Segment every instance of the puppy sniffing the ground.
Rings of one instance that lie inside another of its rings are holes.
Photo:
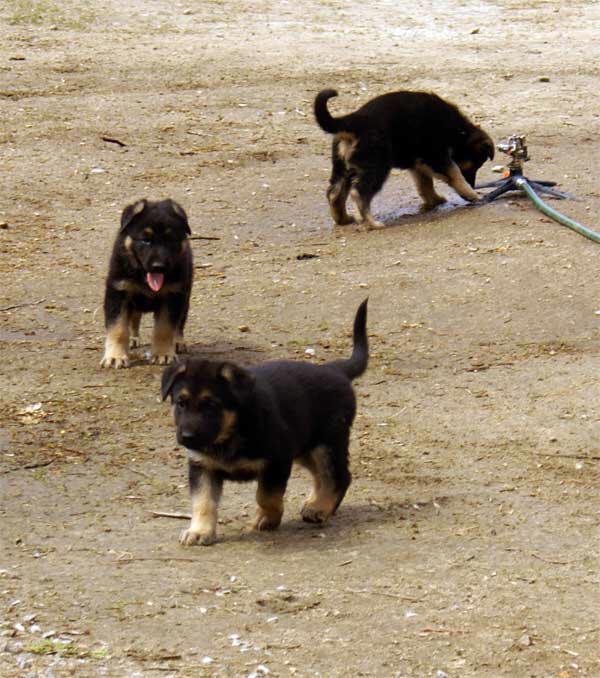
[[[182,207],[170,199],[154,202],[143,199],[125,208],[121,217],[121,225],[114,244],[107,277],[104,304],[106,334],[105,351],[101,363],[103,367],[127,367],[129,363],[128,346],[139,347],[139,329],[142,313],[154,312],[154,325],[151,362],[166,365],[174,360],[176,351],[183,349],[183,333],[188,311],[193,277],[193,259],[188,237],[191,233],[186,214]]]
[[[214,362],[191,358],[166,368],[162,377],[161,391],[163,400],[171,396],[178,440],[187,450],[192,512],[191,525],[181,533],[180,542],[185,545],[213,543],[216,539],[217,511],[224,481],[258,481],[256,496],[257,514],[252,526],[255,530],[274,530],[279,526],[283,513],[283,499],[293,462],[303,465],[313,476],[313,488],[300,513],[306,522],[321,523],[335,512],[351,482],[348,460],[349,437],[357,406],[351,382],[366,370],[368,359],[368,343],[366,331],[367,303],[366,299],[359,307],[354,320],[352,357],[320,365],[297,361],[272,361],[247,369],[228,362]]]
[[[474,201],[480,199],[474,188],[477,171],[486,160],[494,158],[494,143],[487,133],[467,119],[456,106],[431,93],[404,91],[393,92],[376,97],[354,112],[337,118],[332,117],[327,108],[327,100],[338,95],[334,89],[325,89],[317,95],[314,102],[314,111],[317,123],[326,132],[334,135],[332,147],[332,171],[327,196],[335,224],[342,225],[355,221],[346,211],[346,202],[349,194],[354,203],[361,222],[367,230],[382,225],[371,216],[370,205],[373,197],[380,191],[392,168],[409,169],[425,209],[432,209],[446,200],[434,190],[433,179],[440,179],[449,185],[465,200]]]

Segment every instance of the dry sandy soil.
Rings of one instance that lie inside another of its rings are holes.
[[[600,675],[599,426],[599,245],[544,217],[519,195],[473,209],[443,187],[451,202],[433,213],[419,214],[419,201],[408,173],[394,173],[373,207],[387,227],[368,233],[332,226],[325,201],[330,141],[312,120],[312,98],[324,86],[341,91],[331,108],[345,113],[374,95],[396,88],[430,89],[453,100],[498,141],[515,132],[527,133],[532,160],[525,169],[531,177],[554,179],[579,198],[558,204],[562,211],[594,228],[600,208],[599,3],[553,3],[540,0],[359,2],[302,0],[294,2],[4,0],[0,9],[0,144],[3,187],[0,206],[1,475],[0,676],[186,676],[567,677]],[[353,484],[336,518],[320,528],[303,524],[298,513],[309,479],[295,472],[287,495],[284,522],[276,533],[252,534],[245,528],[254,512],[253,485],[227,485],[222,505],[219,543],[209,548],[179,546],[180,520],[152,517],[150,510],[189,512],[184,454],[176,446],[169,408],[157,398],[161,369],[138,359],[129,370],[101,371],[103,278],[120,213],[126,204],[140,197],[174,197],[187,209],[196,237],[193,243],[197,269],[187,336],[194,354],[251,363],[277,357],[322,361],[349,354],[352,316],[368,293],[371,364],[356,386],[359,405],[351,445]],[[497,178],[488,162],[479,180]]]

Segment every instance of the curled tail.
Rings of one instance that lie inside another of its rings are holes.
[[[368,297],[362,302],[357,311],[355,316],[353,330],[353,349],[351,358],[333,361],[327,364],[342,371],[348,378],[352,380],[363,374],[366,369],[368,362],[368,341],[366,329]]]
[[[337,96],[338,92],[333,89],[325,89],[318,93],[314,101],[314,112],[317,123],[326,133],[334,134],[344,129],[340,125],[340,120],[332,117],[327,107],[327,102],[329,99]]]

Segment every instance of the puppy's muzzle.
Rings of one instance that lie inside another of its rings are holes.
[[[194,443],[196,440],[195,434],[186,430],[177,430],[177,439],[180,444],[190,449],[194,449]]]

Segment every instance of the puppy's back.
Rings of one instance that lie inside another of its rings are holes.
[[[256,394],[273,416],[280,416],[285,425],[293,432],[301,449],[316,443],[328,427],[341,425],[349,427],[353,421],[356,409],[355,396],[350,379],[341,371],[332,366],[292,361],[272,361],[255,367],[250,370],[256,379]]]

